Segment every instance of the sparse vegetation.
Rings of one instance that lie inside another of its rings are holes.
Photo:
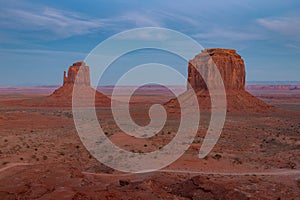
[[[4,165],[5,165],[9,163],[9,162],[6,161],[1,164]]]
[[[221,159],[223,157],[219,154],[215,154],[212,158],[213,158],[217,160]]]
[[[229,119],[225,126],[220,139],[215,147],[213,152],[201,159],[197,158],[201,144],[208,128],[202,125],[198,134],[194,139],[194,143],[176,163],[170,165],[169,169],[203,172],[224,172],[231,171],[235,173],[243,172],[249,170],[250,177],[242,176],[203,175],[198,178],[195,173],[192,184],[201,181],[201,187],[209,182],[208,177],[213,181],[219,181],[220,185],[229,183],[230,187],[240,187],[235,183],[243,183],[240,189],[247,192],[254,191],[253,197],[266,191],[266,195],[270,194],[270,198],[276,199],[279,195],[276,191],[284,192],[292,191],[288,186],[275,182],[266,176],[251,174],[266,168],[266,173],[276,168],[293,172],[299,168],[299,163],[297,159],[297,147],[299,138],[300,124],[295,123],[296,118],[289,121],[278,115],[274,120],[270,117],[234,116],[229,115]],[[39,191],[40,181],[48,181],[54,173],[48,171],[62,170],[62,172],[71,173],[75,178],[71,183],[76,182],[77,171],[99,173],[93,180],[91,175],[87,176],[92,186],[94,180],[99,182],[97,186],[101,186],[101,174],[106,173],[113,173],[113,170],[98,162],[84,147],[77,136],[73,121],[66,118],[63,111],[60,118],[53,114],[56,108],[52,108],[43,115],[37,116],[40,111],[35,109],[31,112],[27,111],[29,118],[19,118],[31,126],[23,127],[10,123],[10,127],[5,127],[0,139],[2,143],[0,148],[1,168],[5,170],[15,164],[34,164],[15,168],[14,170],[25,169],[25,173],[32,175],[31,169],[40,169],[35,172],[42,174],[37,176],[37,185]],[[169,142],[176,133],[177,120],[171,120],[160,132],[151,138],[141,139],[127,136],[112,123],[112,119],[105,115],[106,109],[98,108],[103,114],[98,117],[100,124],[104,123],[104,135],[108,136],[115,134],[110,140],[121,148],[135,153],[128,156],[137,158],[149,151],[161,149]],[[160,180],[172,183],[166,194],[170,195],[169,191],[170,187],[174,187],[179,183],[185,180],[187,175],[183,173],[165,173],[161,176],[147,176],[147,182],[142,184],[139,190],[144,193],[143,188],[150,186],[156,188]],[[135,186],[141,184],[133,178],[132,186],[125,188],[134,190]],[[34,125],[28,120],[34,120],[38,118],[43,118]],[[269,192],[262,187],[277,189]],[[23,117],[24,113],[17,113],[16,117]],[[124,162],[124,166],[132,167],[129,163]],[[210,118],[204,112],[203,119]],[[118,157],[114,156],[109,158],[117,161]],[[109,150],[103,150],[103,153],[110,154]],[[261,126],[266,126],[263,133]],[[78,181],[81,185],[82,176]],[[164,189],[162,186],[157,194]],[[121,173],[114,173],[115,177]],[[11,113],[12,119],[16,116]],[[15,173],[16,178],[20,173]],[[40,178],[46,175],[46,179]],[[138,181],[144,181],[141,177]],[[173,184],[172,180],[178,181]],[[39,108],[40,110],[49,108]],[[200,191],[196,188],[196,193]],[[55,168],[56,163],[59,167]],[[281,129],[277,130],[280,125]]]
[[[242,164],[242,161],[238,158],[234,158],[233,164],[238,164],[238,165]]]
[[[139,155],[140,154],[145,153],[141,150],[138,150]]]

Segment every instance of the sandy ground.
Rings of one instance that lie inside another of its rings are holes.
[[[31,93],[13,93],[1,92],[0,97],[0,180],[0,199],[300,199],[300,91],[251,91],[251,93],[268,103],[279,108],[264,114],[246,113],[232,113],[228,114],[222,134],[217,144],[211,153],[203,159],[198,158],[199,148],[203,140],[210,117],[209,113],[201,113],[201,125],[193,143],[186,153],[171,165],[159,171],[139,174],[127,174],[116,171],[100,163],[92,157],[82,144],[75,129],[71,107],[39,107],[32,105],[21,106],[16,102],[22,99],[36,98],[47,94],[31,91]],[[163,129],[155,137],[148,139],[135,139],[123,133],[114,122],[109,108],[97,108],[98,119],[110,140],[122,148],[137,153],[149,152],[162,147],[170,141],[175,135],[178,127],[179,119],[175,116],[171,116]],[[164,103],[174,96],[168,93],[156,92],[152,88],[151,95],[143,90],[132,99],[131,115],[137,124],[144,125],[149,124],[148,108],[144,103]]]

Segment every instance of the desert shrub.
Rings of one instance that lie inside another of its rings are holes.
[[[138,150],[138,153],[142,154],[144,152],[142,150]]]
[[[223,157],[219,154],[215,154],[212,158],[213,158],[217,160],[221,159]]]
[[[234,159],[233,163],[236,164],[242,164],[242,161],[238,158],[234,158]]]

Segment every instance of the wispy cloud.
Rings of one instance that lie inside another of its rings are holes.
[[[178,23],[179,22],[189,25],[195,26],[199,26],[200,24],[200,22],[199,21],[187,16],[183,14],[177,14],[169,12],[163,11],[165,12],[159,11],[155,11],[153,14],[159,18],[169,21],[173,21]]]
[[[0,13],[1,20],[0,24],[1,26],[9,29],[27,31],[50,31],[54,37],[68,37],[76,35],[80,35],[90,33],[94,29],[101,28],[104,24],[100,20],[96,19],[92,19],[79,14],[74,12],[64,11],[47,7],[42,8],[34,10],[8,9],[5,10]]]
[[[275,18],[265,18],[257,19],[258,23],[262,26],[270,30],[278,33],[296,37],[299,39],[300,39],[300,18],[298,17],[279,17]]]
[[[85,57],[89,54],[87,53],[82,52],[68,51],[47,50],[35,49],[0,49],[0,52],[5,53],[18,54],[16,53],[24,54],[35,55],[39,54],[50,55],[74,55],[78,56]]]
[[[134,12],[128,12],[114,19],[114,21],[125,21],[135,23],[133,24],[137,27],[144,26],[155,26],[157,27],[162,25],[162,22],[159,20],[149,16],[148,15],[144,13]]]
[[[141,40],[158,41],[162,41],[167,39],[171,36],[166,33],[166,32],[162,30],[163,31],[157,31],[150,29],[150,30],[146,28],[144,29],[139,29],[136,31],[130,34],[122,34],[117,37],[118,39],[133,40]]]
[[[223,29],[217,28],[219,29],[208,30],[208,32],[199,33],[192,35],[194,38],[201,39],[228,39],[232,41],[233,40],[259,40],[264,39],[264,36],[262,34],[247,32],[239,30],[234,30],[236,31]]]
[[[298,50],[296,51],[300,51],[300,46],[293,44],[287,43],[289,44],[285,44],[286,47],[292,48]]]
[[[102,29],[109,30],[115,30],[119,31],[130,28],[149,26],[153,26],[158,27],[163,25],[162,20],[156,18],[148,12],[143,13],[139,12],[127,12],[116,16],[105,18],[93,18],[77,12],[56,9],[51,7],[42,6],[38,5],[31,8],[28,5],[23,8],[12,8],[0,9],[0,27],[16,31],[19,31],[23,33],[30,32],[29,36],[35,37],[38,33],[45,32],[45,34],[38,34],[39,37],[46,37],[43,39],[56,39],[67,38],[72,36],[89,34]]]

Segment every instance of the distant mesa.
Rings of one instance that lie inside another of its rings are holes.
[[[189,61],[188,66],[188,80],[187,91],[178,97],[183,99],[188,103],[191,88],[195,90],[201,110],[207,110],[211,108],[211,102],[209,92],[207,88],[207,85],[204,80],[205,78],[212,89],[216,89],[218,81],[216,71],[212,70],[214,65],[217,67],[222,78],[226,92],[227,104],[227,112],[264,112],[272,108],[272,107],[248,93],[245,89],[245,81],[246,75],[244,62],[240,55],[235,52],[237,50],[217,48],[206,49]],[[173,108],[179,106],[177,99],[171,99],[166,105]],[[200,69],[205,73],[201,74],[196,69]]]
[[[300,90],[300,85],[291,84],[287,85],[271,85],[267,84],[265,85],[260,84],[256,85],[247,85],[246,88],[248,90],[276,90],[274,91],[279,90]]]

